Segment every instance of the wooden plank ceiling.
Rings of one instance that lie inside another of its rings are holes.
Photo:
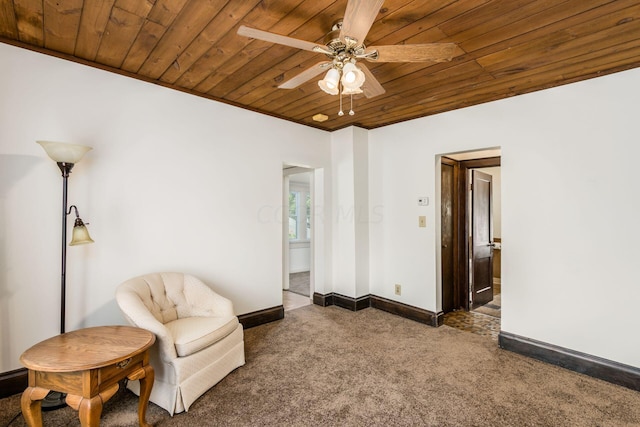
[[[413,1],[385,0],[366,38],[366,46],[446,42],[456,43],[458,49],[452,61],[439,63],[400,63],[364,62],[387,92],[372,99],[358,95],[353,98],[355,115],[338,116],[339,97],[326,94],[316,85],[322,74],[295,89],[278,89],[278,85],[327,57],[322,54],[247,38],[237,34],[238,26],[243,25],[320,44],[334,23],[343,17],[348,0],[228,0],[0,0],[0,41],[90,65],[197,95],[322,129],[334,130],[353,125],[368,129],[595,77],[640,66],[640,3],[636,0],[417,0]],[[328,115],[328,120],[322,123],[311,120],[316,113]],[[344,96],[345,112],[349,110],[349,98]]]

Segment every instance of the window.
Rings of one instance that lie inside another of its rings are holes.
[[[297,240],[298,238],[299,209],[300,192],[294,191],[289,192],[289,240]]]
[[[310,239],[311,237],[311,226],[310,222],[311,214],[311,197],[309,193],[306,193],[306,239]]]
[[[288,228],[289,240],[309,240],[311,237],[311,197],[307,188],[294,188],[289,193],[289,221]]]

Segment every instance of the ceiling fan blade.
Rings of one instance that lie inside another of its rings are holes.
[[[374,46],[367,50],[367,52],[377,50],[378,54],[376,59],[365,57],[368,61],[383,62],[425,62],[429,61],[440,62],[449,61],[453,58],[457,45],[454,43],[433,43],[431,44],[418,44],[398,45]]]
[[[324,48],[314,43],[281,35],[248,27],[241,25],[238,29],[237,34],[248,37],[274,43],[310,51],[314,51],[314,47]]]
[[[358,44],[363,44],[368,33],[385,0],[349,0],[345,11],[340,36],[341,40],[346,36],[357,40]]]
[[[326,67],[323,67],[323,65],[332,63],[329,61],[322,61],[308,68],[304,71],[285,82],[278,86],[278,88],[283,89],[293,89],[313,78],[325,71]]]
[[[363,63],[358,63],[358,67],[362,70],[365,75],[365,81],[362,87],[365,97],[370,98],[380,95],[384,94],[386,92],[385,90],[367,67]]]

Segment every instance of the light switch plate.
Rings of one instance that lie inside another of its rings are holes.
[[[426,216],[419,216],[419,227],[426,227]]]

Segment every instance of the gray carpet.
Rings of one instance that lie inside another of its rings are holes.
[[[172,416],[152,403],[146,420],[157,426],[492,426],[640,426],[640,393],[498,349],[494,340],[444,326],[433,328],[371,308],[355,312],[335,307],[306,306],[286,313],[285,319],[245,330],[246,365],[233,372],[194,403],[188,412]],[[136,397],[124,389],[105,404],[101,426],[136,426]],[[76,413],[68,407],[61,410],[44,413],[44,426],[78,426]],[[0,426],[5,426],[19,411],[19,395],[0,400]],[[25,426],[20,415],[10,426]]]

